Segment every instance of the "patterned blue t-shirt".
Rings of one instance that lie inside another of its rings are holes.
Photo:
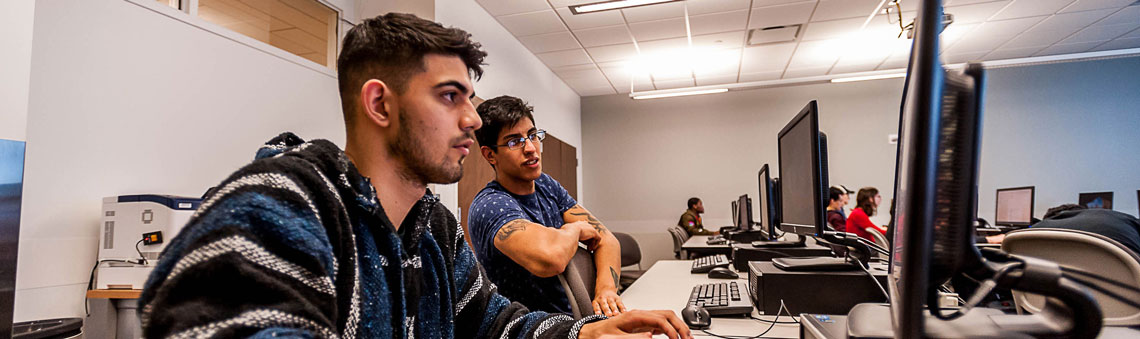
[[[568,299],[557,277],[541,278],[532,274],[500,251],[494,245],[494,237],[502,226],[513,220],[522,219],[549,227],[560,228],[564,222],[561,214],[578,204],[559,183],[546,174],[542,174],[535,182],[535,193],[527,195],[516,195],[508,191],[496,181],[492,181],[476,195],[469,210],[468,221],[475,253],[492,281],[499,286],[499,292],[510,300],[519,302],[533,310],[567,313],[571,312]]]

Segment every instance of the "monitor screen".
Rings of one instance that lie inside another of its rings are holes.
[[[820,187],[826,187],[825,174],[821,168],[817,105],[813,100],[783,128],[778,137],[779,168],[781,175],[780,197],[781,201],[781,231],[812,236],[820,234],[825,220],[824,216],[823,191]]]
[[[738,231],[747,231],[751,230],[752,220],[752,205],[751,200],[746,193],[745,195],[740,196],[736,202],[737,209],[736,218],[736,223]]]
[[[1113,192],[1098,192],[1094,193],[1079,193],[1078,202],[1080,205],[1090,209],[1113,209]]]
[[[1028,226],[1031,222],[1033,214],[1034,196],[1035,187],[1020,187],[1018,188],[1012,188],[998,189],[996,194],[995,221],[995,225],[1018,226]]]
[[[773,186],[770,177],[768,164],[764,164],[758,173],[758,202],[759,220],[758,225],[765,234],[766,240],[771,240],[775,238],[775,216],[773,215],[775,211],[773,204]]]
[[[11,333],[14,300],[20,219],[25,146],[24,142],[0,139],[0,333]]]

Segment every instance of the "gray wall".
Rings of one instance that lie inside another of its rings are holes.
[[[837,84],[822,84],[731,92],[723,94],[636,101],[621,95],[582,98],[584,172],[590,209],[612,229],[633,234],[640,241],[646,264],[671,257],[671,244],[663,229],[676,222],[688,197],[699,196],[706,202],[705,225],[726,225],[731,222],[730,202],[745,192],[755,199],[758,194],[756,172],[765,162],[774,168],[777,161],[776,134],[809,100],[819,100],[821,130],[828,134],[830,181],[856,189],[869,185],[880,189],[886,210],[892,195],[895,145],[888,144],[888,134],[896,134],[903,79],[891,79]],[[1041,217],[1047,207],[1076,200],[1078,192],[1116,190],[1116,210],[1137,214],[1135,190],[1140,189],[1140,176],[1129,170],[1140,168],[1140,93],[1140,57],[998,69],[991,70],[986,94],[979,215],[992,220],[995,188],[1037,185],[1036,216]],[[887,222],[885,214],[872,218],[881,225]]]

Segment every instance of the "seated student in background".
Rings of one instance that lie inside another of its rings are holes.
[[[687,200],[687,210],[683,213],[678,222],[678,226],[682,227],[688,232],[690,236],[697,235],[713,235],[720,233],[717,231],[707,230],[703,228],[703,223],[700,214],[704,213],[703,203],[698,197],[693,197]]]
[[[834,230],[842,232],[846,230],[846,216],[843,209],[849,200],[848,191],[842,186],[831,186],[829,189],[829,204],[827,207],[827,222]]]
[[[1119,242],[1140,256],[1140,220],[1126,213],[1105,209],[1088,209],[1083,206],[1075,204],[1065,204],[1048,209],[1042,220],[1030,226],[1032,228],[1053,228],[1078,230],[1098,234]],[[985,237],[989,243],[999,244],[1004,240],[1005,234]]]
[[[877,189],[873,187],[864,187],[859,190],[856,197],[856,206],[848,217],[846,223],[846,232],[853,233],[868,240],[875,241],[869,232],[874,231],[885,235],[885,230],[873,223],[869,217],[874,216],[880,203],[882,198]]]
[[[564,271],[582,241],[592,251],[597,273],[593,306],[595,314],[616,315],[626,311],[625,307],[617,293],[620,273],[620,246],[616,238],[589,212],[574,200],[562,186],[541,169],[541,142],[546,132],[536,128],[531,107],[517,97],[501,96],[483,102],[477,110],[484,126],[476,132],[482,155],[495,171],[495,179],[477,194],[470,207],[469,226],[473,245],[492,282],[498,285],[500,293],[533,309],[554,312],[571,312],[571,307],[557,275]]]
[[[406,14],[389,14],[360,22],[347,33],[336,65],[347,137],[345,151],[326,139],[307,142],[288,132],[271,140],[257,152],[257,159],[235,172],[210,194],[181,232],[170,241],[139,298],[143,336],[150,338],[311,338],[594,337],[643,329],[648,325],[670,333],[671,338],[690,334],[673,312],[630,312],[607,320],[587,319],[576,321],[567,315],[535,312],[496,293],[466,243],[455,218],[426,187],[430,183],[456,183],[462,175],[462,163],[481,123],[470,100],[486,54],[467,32]]]

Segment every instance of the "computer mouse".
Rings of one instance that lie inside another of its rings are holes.
[[[701,306],[693,305],[689,305],[681,311],[681,315],[684,321],[690,328],[695,330],[706,329],[711,325],[711,318],[707,310]]]
[[[707,276],[710,278],[723,279],[738,279],[739,275],[731,269],[724,267],[718,267],[709,271]]]

